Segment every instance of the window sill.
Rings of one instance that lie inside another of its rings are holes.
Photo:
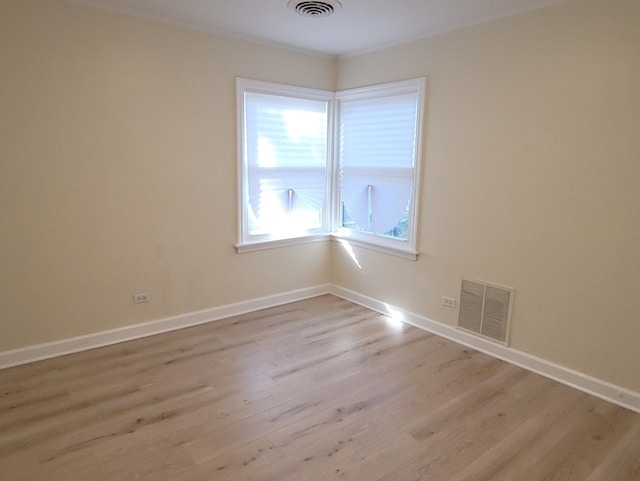
[[[331,239],[337,242],[351,246],[354,246],[406,259],[416,261],[420,253],[419,251],[409,250],[378,244],[348,237],[332,235]]]
[[[306,244],[331,240],[340,243],[367,249],[386,254],[414,261],[418,259],[420,252],[411,250],[407,250],[373,243],[357,239],[330,234],[319,234],[317,235],[293,238],[270,240],[240,244],[236,244],[235,247],[238,253],[244,253]]]
[[[279,248],[305,244],[326,241],[332,237],[327,234],[318,234],[309,236],[292,238],[268,240],[256,242],[238,244],[234,245],[238,253],[243,253],[269,249]]]

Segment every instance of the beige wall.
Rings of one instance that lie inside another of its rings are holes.
[[[236,240],[236,151],[235,76],[242,76],[328,89],[335,87],[335,60],[328,58],[314,57],[87,8],[56,0],[2,0],[0,19],[0,312],[1,318],[0,351],[89,333],[329,282],[328,245],[318,244],[238,255],[232,246]],[[151,303],[133,306],[132,293],[150,292]]]
[[[3,0],[0,21],[0,222],[0,308],[1,322],[0,351],[85,334],[329,282],[364,293],[453,326],[456,312],[440,306],[441,295],[456,297],[461,275],[516,287],[511,346],[639,392],[640,286],[640,134],[640,8],[638,0],[582,0],[375,53],[333,61],[82,7],[57,0]],[[417,263],[356,248],[360,270],[337,244],[323,243],[237,255],[232,248],[236,235],[235,76],[328,89],[345,88],[424,75],[429,80],[419,247],[423,253]],[[152,303],[133,306],[131,294],[149,291]]]
[[[454,326],[457,312],[441,306],[441,296],[458,297],[460,275],[516,287],[511,340],[512,347],[640,392],[640,22],[640,2],[633,0],[578,0],[567,4],[370,54],[340,60],[338,87],[343,88],[426,75],[429,80],[419,247],[423,254],[416,263],[355,248],[362,270],[355,265],[337,244],[333,246],[332,282]]]

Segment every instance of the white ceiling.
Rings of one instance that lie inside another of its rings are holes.
[[[236,36],[276,45],[329,55],[347,55],[376,49],[469,26],[567,1],[563,0],[341,0],[343,7],[329,17],[315,18],[302,17],[287,7],[288,0],[71,0],[73,2],[169,22],[223,34]]]

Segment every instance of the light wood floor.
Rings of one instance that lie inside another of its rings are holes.
[[[0,478],[4,481],[146,480],[161,481],[324,480],[535,481],[640,481],[640,415],[411,327],[392,325],[387,318],[336,297],[324,296],[184,330],[0,371]]]

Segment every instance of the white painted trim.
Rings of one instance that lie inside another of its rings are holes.
[[[116,329],[22,348],[8,351],[0,352],[0,369],[96,348],[185,328],[288,303],[315,297],[329,293],[384,314],[396,317],[401,315],[404,322],[554,380],[615,404],[640,413],[640,393],[627,389],[512,348],[507,347],[475,336],[441,323],[365,295],[331,284],[325,284],[264,297],[216,307]]]
[[[96,348],[193,326],[288,303],[306,299],[330,293],[331,289],[330,284],[325,284],[264,297],[183,314],[162,319],[72,338],[35,345],[8,351],[0,352],[0,369]]]
[[[300,245],[331,240],[336,242],[348,244],[382,253],[399,257],[410,260],[416,260],[421,252],[401,249],[395,247],[378,244],[357,239],[348,236],[344,237],[336,234],[319,234],[302,237],[269,240],[256,242],[236,244],[235,246],[237,253],[244,253],[277,248]]]
[[[296,238],[272,239],[270,234],[251,235],[249,231],[249,212],[250,208],[249,189],[249,174],[247,134],[247,119],[246,110],[247,94],[254,93],[287,98],[294,100],[312,100],[326,103],[327,111],[327,132],[325,162],[327,189],[331,173],[326,167],[329,166],[331,152],[329,142],[332,138],[329,134],[328,128],[333,125],[331,121],[335,100],[335,93],[331,91],[268,82],[237,77],[236,82],[237,158],[238,208],[237,212],[238,222],[238,242],[235,247],[239,253],[291,245],[302,243],[305,238],[312,239],[317,236],[327,236],[328,227],[327,223],[328,195],[324,202],[324,213],[323,225],[318,228],[310,229],[302,236]]]
[[[387,315],[397,317],[402,316],[402,320],[406,323],[448,339],[541,375],[636,412],[640,413],[640,393],[622,387],[554,363],[518,350],[480,338],[455,328],[370,297],[335,285],[331,285],[331,293],[337,296]]]
[[[426,95],[426,76],[411,79],[337,91],[335,95],[336,101],[336,123],[338,140],[341,136],[342,111],[344,103],[366,99],[376,100],[402,94],[416,94],[417,107],[415,129],[412,177],[412,183],[407,240],[400,240],[369,232],[364,232],[339,226],[335,236],[346,239],[356,245],[380,252],[398,256],[413,260],[417,260],[417,235],[418,207],[420,203],[420,186],[422,158],[422,144],[425,134],[423,130]],[[340,170],[342,165],[339,147],[336,151],[335,167]],[[361,172],[385,172],[387,176],[386,169],[368,168],[364,167]],[[341,208],[340,189],[338,186],[338,203],[335,208]]]
[[[316,235],[312,235],[303,237],[270,240],[257,242],[236,244],[235,246],[238,253],[243,253],[276,248],[286,247],[311,243],[326,241],[330,240],[330,235],[326,234],[320,234]]]
[[[331,240],[341,243],[346,243],[351,245],[402,258],[415,261],[421,252],[408,249],[407,250],[387,245],[370,242],[352,237],[353,236],[346,236],[335,234],[331,234]]]

